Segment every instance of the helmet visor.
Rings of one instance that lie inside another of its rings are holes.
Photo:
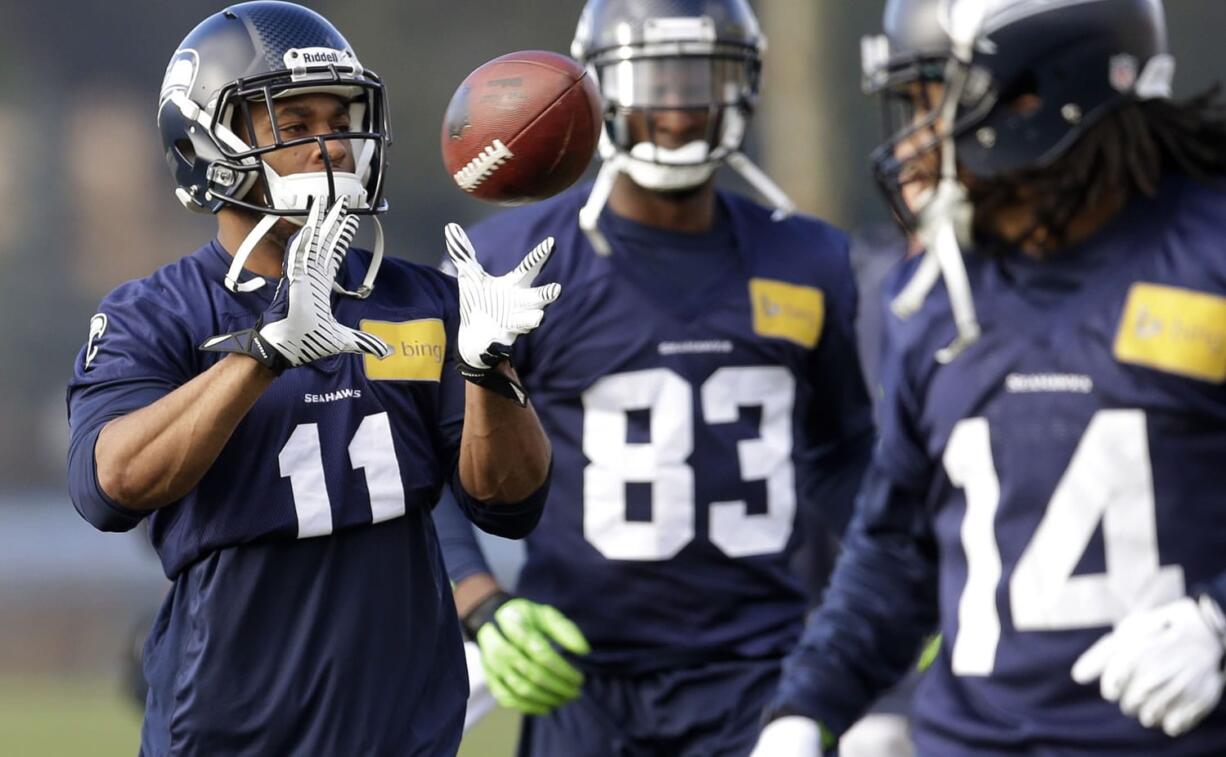
[[[752,101],[756,76],[754,63],[743,58],[729,57],[686,56],[682,57],[643,58],[618,61],[601,65],[599,75],[602,96],[607,103],[618,108],[647,109],[674,109],[709,108],[748,103]]]

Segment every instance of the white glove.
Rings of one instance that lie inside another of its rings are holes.
[[[764,727],[752,752],[750,757],[822,757],[821,732],[818,723],[810,718],[797,715],[787,715],[771,721]]]
[[[1137,718],[1144,727],[1160,727],[1168,736],[1177,737],[1197,725],[1219,703],[1226,680],[1222,667],[1226,621],[1219,606],[1207,595],[1197,600],[1186,597],[1154,609],[1132,613],[1079,657],[1072,669],[1072,676],[1078,683],[1088,684],[1099,678],[1102,696],[1109,701],[1118,703],[1125,714]]]
[[[331,297],[332,288],[358,225],[358,217],[346,214],[348,199],[343,197],[324,215],[323,201],[317,198],[313,203],[303,229],[291,239],[287,249],[283,277],[268,308],[254,328],[210,338],[199,348],[206,351],[238,352],[252,356],[277,372],[326,357],[347,352],[370,354],[383,359],[393,352],[381,338],[345,326],[337,322],[332,312]]]
[[[531,251],[513,271],[500,277],[491,276],[483,269],[465,232],[459,225],[452,223],[445,227],[446,246],[458,276],[461,321],[458,338],[459,371],[467,379],[504,395],[523,405],[527,402],[522,387],[493,369],[510,355],[511,347],[517,337],[534,329],[542,322],[544,308],[558,298],[562,289],[555,283],[533,288],[532,283],[552,252],[554,239],[550,236]]]

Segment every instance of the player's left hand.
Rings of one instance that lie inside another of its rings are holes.
[[[1196,599],[1186,597],[1157,608],[1131,614],[1082,654],[1072,668],[1072,676],[1078,683],[1088,684],[1099,678],[1102,697],[1117,703],[1125,714],[1136,718],[1146,727],[1160,727],[1169,736],[1176,737],[1193,728],[1215,707],[1221,698],[1226,679],[1222,669],[1223,655],[1226,650],[1226,619],[1215,601],[1206,595]]]
[[[458,338],[459,370],[466,379],[512,399],[522,406],[527,404],[523,387],[495,368],[509,357],[512,345],[517,337],[535,329],[542,321],[544,308],[558,298],[561,288],[555,283],[533,288],[533,281],[550,256],[555,240],[550,236],[531,251],[514,270],[500,277],[490,276],[481,265],[465,232],[458,224],[450,223],[445,228],[446,243],[449,255],[457,270],[461,321]]]
[[[529,715],[543,715],[580,696],[583,683],[583,674],[558,652],[562,650],[578,655],[588,654],[590,646],[578,627],[554,607],[498,592],[462,620],[476,640],[490,691],[501,705]]]

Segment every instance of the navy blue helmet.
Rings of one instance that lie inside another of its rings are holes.
[[[303,218],[309,209],[309,197],[327,197],[329,204],[345,195],[354,214],[370,214],[384,212],[383,181],[391,136],[383,85],[378,75],[362,66],[349,43],[329,21],[313,11],[292,3],[263,0],[235,5],[205,19],[180,43],[168,66],[160,94],[158,121],[166,157],[177,184],[176,195],[187,208],[213,214],[225,206],[242,207],[267,216]],[[276,99],[311,93],[333,93],[349,105],[350,131],[282,140],[272,104]],[[272,151],[317,142],[325,161],[325,171],[280,177],[261,158]],[[266,108],[273,125],[274,145],[251,145],[239,134],[253,134],[252,108]],[[332,166],[325,143],[330,140],[346,140],[356,163],[351,173]],[[262,190],[252,191],[261,178]]]
[[[952,137],[959,166],[978,178],[992,178],[1049,166],[1061,157],[1091,125],[1129,100],[1169,96],[1175,61],[1167,52],[1164,9],[1160,0],[888,0],[884,16],[884,34],[863,40],[864,83],[867,93],[880,95],[886,112],[887,140],[873,154],[874,173],[902,219],[915,221],[900,197],[900,179],[910,161],[922,158]],[[929,91],[927,83],[937,83],[944,101],[917,108],[916,96]],[[948,124],[944,116],[949,98],[957,98],[955,117]],[[903,161],[896,156],[896,149],[903,142],[916,149]]]

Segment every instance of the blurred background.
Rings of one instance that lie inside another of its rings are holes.
[[[0,380],[0,755],[135,754],[140,713],[126,698],[122,664],[128,635],[155,610],[167,581],[140,534],[97,534],[76,515],[65,493],[66,420],[63,391],[95,306],[110,289],[195,249],[215,232],[213,218],[184,211],[176,201],[154,122],[158,91],[169,56],[191,27],[226,3],[190,0],[116,0],[108,3],[0,0]],[[472,68],[501,53],[532,48],[567,51],[582,2],[575,0],[306,0],[341,28],[365,65],[385,76],[395,133],[386,220],[389,253],[430,264],[440,259],[443,223],[468,223],[496,210],[460,193],[442,168],[438,146],[441,117],[454,88]],[[877,30],[884,0],[755,0],[769,43],[762,100],[749,150],[803,209],[851,229],[864,229],[888,220],[866,170],[865,157],[879,136],[875,105],[859,93],[859,37]],[[1167,0],[1173,49],[1179,61],[1178,94],[1187,95],[1209,86],[1224,73],[1219,46],[1226,19],[1226,1]],[[510,718],[486,723],[466,750],[471,755],[511,754]],[[503,554],[503,569],[511,569],[514,555]]]

